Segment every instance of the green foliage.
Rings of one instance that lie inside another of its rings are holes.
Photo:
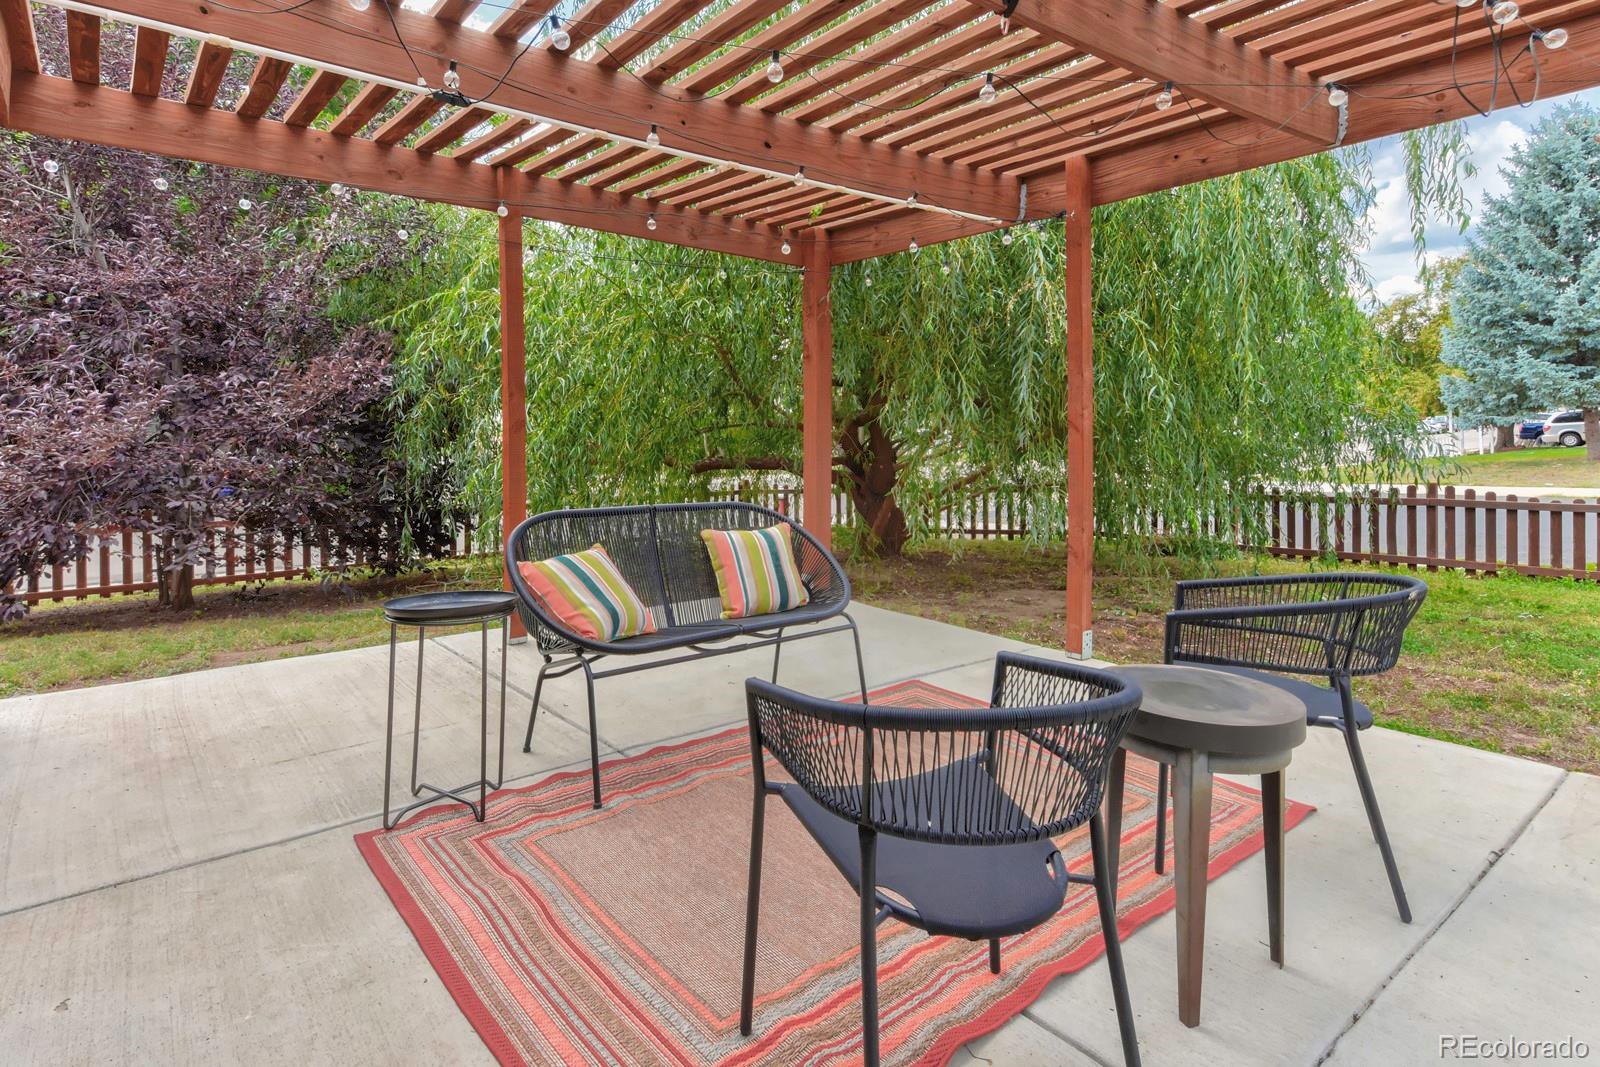
[[[1364,200],[1356,168],[1322,155],[1096,210],[1097,513],[1104,530],[1125,531],[1153,509],[1180,523],[1237,505],[1240,487],[1255,481],[1340,481],[1358,439],[1376,448],[1372,466],[1401,478],[1412,415],[1364,415],[1360,389],[1369,325],[1349,293]],[[707,478],[729,471],[799,471],[800,407],[799,271],[557,226],[529,224],[527,264],[530,507],[537,508],[681,497],[705,491]],[[1021,484],[1041,507],[1062,480],[1065,452],[1065,321],[1061,224],[1018,227],[1011,242],[988,235],[837,269],[834,276],[836,473],[840,483],[857,489],[854,458],[877,461],[915,533],[922,506],[967,483]],[[498,294],[492,221],[441,210],[442,240],[429,250],[382,324],[400,337],[396,400],[405,459],[415,470],[442,473],[467,509],[487,517],[498,511]],[[1036,529],[1060,531],[1060,516],[1036,512]]]
[[[1445,365],[1442,356],[1444,335],[1450,323],[1449,297],[1454,281],[1465,261],[1464,257],[1456,257],[1437,264],[1422,276],[1423,291],[1397,297],[1372,311],[1373,342],[1369,350],[1364,392],[1370,408],[1396,406],[1424,415],[1444,413],[1445,409],[1440,393],[1440,376],[1460,373]]]
[[[1445,337],[1445,359],[1466,375],[1441,382],[1445,399],[1457,408],[1504,424],[1532,410],[1561,406],[1600,407],[1600,305],[1594,297],[1600,286],[1600,248],[1594,241],[1600,230],[1600,113],[1584,104],[1567,104],[1539,123],[1528,141],[1514,150],[1504,172],[1510,187],[1504,196],[1490,198],[1454,289],[1451,305],[1452,324]]]

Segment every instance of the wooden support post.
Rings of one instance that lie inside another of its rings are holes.
[[[831,258],[826,234],[821,234],[803,244],[802,308],[803,330],[803,477],[804,497],[802,525],[826,547],[831,548],[833,478],[833,431],[832,398],[833,352],[831,309]]]
[[[1094,543],[1093,391],[1091,169],[1087,156],[1072,156],[1065,161],[1065,284],[1067,311],[1067,552],[1065,650],[1070,657],[1085,658],[1093,657],[1091,585]]]
[[[501,336],[502,476],[502,546],[527,512],[526,435],[527,431],[525,353],[525,279],[523,261],[522,216],[514,209],[498,219],[498,239],[500,270]],[[527,636],[519,616],[514,614],[510,620],[512,640],[521,640]],[[510,588],[510,575],[504,575],[505,588]]]

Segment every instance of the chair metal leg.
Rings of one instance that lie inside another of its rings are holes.
[[[1119,746],[1113,754],[1108,774],[1104,804],[1104,823],[1107,838],[1106,845],[1107,876],[1113,907],[1116,903],[1120,870],[1120,843],[1122,828],[1125,787],[1127,751]]]
[[[586,682],[590,739],[593,794],[593,808],[598,809],[602,806],[599,759],[593,672],[587,660],[581,660]]]
[[[771,679],[774,685],[777,682],[783,635],[783,629],[779,628],[777,632],[776,641],[774,647],[774,655],[772,675]]]
[[[421,789],[418,772],[420,741],[420,712],[422,699],[425,638],[426,627],[418,625],[417,646],[417,675],[414,714],[413,745],[413,754],[411,776],[411,796],[419,796]]]
[[[745,939],[741,993],[740,1033],[746,1036],[751,1035],[753,1024],[753,1007],[764,831],[765,786],[758,776],[755,784],[751,831]],[[761,758],[758,750],[757,759]]]
[[[1280,967],[1284,967],[1284,939],[1283,924],[1284,902],[1284,835],[1286,799],[1285,794],[1284,771],[1261,775],[1262,793],[1264,849],[1267,889],[1270,958]]]
[[[389,675],[386,726],[386,732],[383,817],[382,825],[385,830],[392,828],[389,818],[393,743],[397,626],[391,622],[389,648]]]
[[[1351,716],[1347,715],[1346,724],[1342,729],[1362,800],[1365,807],[1372,833],[1380,851],[1401,921],[1408,924],[1412,922],[1412,915],[1360,745],[1358,733]]]
[[[531,742],[543,683],[551,665],[551,657],[545,656],[544,664],[538,672],[535,691],[533,697],[523,750],[526,754],[531,752]]]
[[[990,967],[991,973],[998,975],[1001,971],[1001,950],[999,938],[989,940],[989,947]]]
[[[481,662],[480,675],[480,716],[481,714],[479,801],[476,816],[477,821],[482,822],[486,817],[486,803],[489,784],[487,776],[487,750],[489,709],[488,698],[488,622],[483,620],[480,624]]]
[[[1158,875],[1165,872],[1168,778],[1168,767],[1164,764],[1159,764],[1156,800],[1156,826],[1154,860],[1154,870]]]
[[[863,1058],[865,1067],[877,1067],[880,1059],[879,1036],[876,939],[877,919],[876,890],[876,832],[862,825],[858,830],[861,863],[860,874],[860,916],[863,1031]]]
[[[858,669],[858,678],[862,705],[869,704],[867,686],[865,678],[864,666],[857,622],[845,611],[842,616],[849,625],[854,645]]]
[[[1098,813],[1090,818],[1090,830],[1094,885],[1105,947],[1105,954],[1112,981],[1114,1000],[1126,1067],[1139,1067],[1140,1059],[1134,1021],[1121,951],[1113,889],[1111,882],[1106,830]]]

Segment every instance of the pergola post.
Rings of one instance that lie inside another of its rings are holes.
[[[527,515],[526,439],[527,434],[525,352],[525,279],[523,263],[522,215],[513,209],[498,219],[499,280],[501,315],[502,547],[515,527]],[[510,620],[512,640],[525,640],[526,634],[519,615],[513,614]],[[504,576],[505,589],[511,588],[510,575]]]
[[[1065,652],[1072,658],[1093,657],[1092,604],[1091,598],[1094,539],[1093,391],[1091,169],[1087,156],[1070,156],[1065,162],[1065,285],[1067,320],[1067,550]]]
[[[825,546],[831,548],[833,476],[833,426],[832,401],[833,349],[831,310],[831,255],[825,233],[803,243],[802,310],[803,357],[802,364],[803,394],[803,506],[802,525]]]

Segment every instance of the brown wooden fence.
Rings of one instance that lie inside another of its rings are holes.
[[[73,561],[32,574],[21,585],[21,599],[26,603],[102,597],[155,590],[159,585],[161,547],[159,539],[147,533],[125,529],[96,530],[89,536],[85,552]],[[223,522],[209,525],[207,562],[196,569],[195,585],[233,584],[303,576],[324,569],[327,562],[340,556],[325,534],[314,531],[282,531],[238,530]],[[470,553],[473,533],[470,524],[458,532],[450,556]],[[359,566],[371,563],[361,551],[349,553],[345,560]]]
[[[1276,556],[1395,564],[1424,569],[1459,568],[1471,573],[1496,573],[1504,568],[1531,575],[1600,579],[1600,502],[1558,501],[1432,486],[1339,495],[1268,489],[1253,495],[1258,536],[1250,537],[1242,517],[1210,518],[1190,530]],[[108,530],[92,536],[86,553],[74,561],[29,577],[21,596],[27,602],[104,597],[158,588],[159,546],[155,539],[135,531]],[[220,523],[212,529],[211,563],[196,574],[195,584],[223,584],[296,577],[320,570],[332,554],[326,540],[310,532],[234,532]],[[971,491],[936,509],[925,527],[948,537],[967,539],[1017,539],[1029,535],[1030,515],[1027,494],[1019,488]],[[713,499],[746,499],[792,516],[802,513],[799,489],[743,485],[712,492]],[[856,512],[848,495],[837,491],[832,504],[835,525],[853,524]],[[451,556],[471,553],[474,533],[469,526],[458,533]],[[1162,535],[1172,531],[1159,516],[1151,516],[1144,532]]]

